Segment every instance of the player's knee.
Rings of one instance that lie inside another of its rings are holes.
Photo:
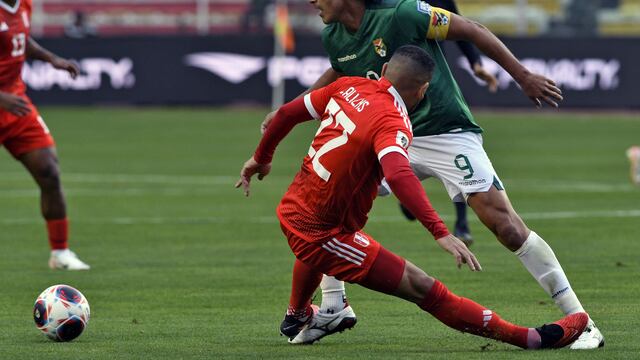
[[[38,183],[43,191],[56,191],[60,190],[61,186],[59,169],[55,161],[48,161],[48,162],[39,167],[34,174]]]
[[[433,284],[434,279],[427,274],[422,270],[416,266],[408,262],[405,268],[407,278],[409,285],[409,291],[414,302],[421,301],[428,292]]]
[[[519,249],[526,240],[527,236],[527,228],[517,219],[509,219],[499,223],[496,227],[496,232],[498,237],[503,244],[512,251]]]

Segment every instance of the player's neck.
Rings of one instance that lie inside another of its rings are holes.
[[[344,25],[346,29],[350,32],[354,33],[358,31],[362,22],[364,15],[366,9],[364,1],[350,1],[347,7],[340,16],[339,22]]]

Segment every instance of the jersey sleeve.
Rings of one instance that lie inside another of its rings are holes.
[[[326,86],[312,91],[304,96],[304,103],[307,110],[312,116],[315,120],[320,120],[325,111],[325,109],[333,94],[335,94],[342,84],[345,78],[340,78],[332,83]]]
[[[393,152],[399,153],[408,159],[408,148],[412,140],[412,134],[411,130],[407,125],[402,117],[398,114],[386,114],[376,122],[381,124],[378,129],[374,132],[373,139],[373,149],[377,156],[379,161],[386,155]]]
[[[431,6],[427,1],[417,0],[406,0],[399,5],[396,11],[396,21],[404,28],[406,33],[415,34],[419,37],[436,40],[444,40],[447,36],[451,17],[451,13],[447,10],[440,8]]]

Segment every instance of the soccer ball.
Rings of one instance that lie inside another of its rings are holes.
[[[82,334],[88,323],[90,316],[90,310],[89,303],[80,291],[68,285],[54,285],[44,290],[35,301],[33,314],[36,327],[52,340],[64,342],[73,340]]]

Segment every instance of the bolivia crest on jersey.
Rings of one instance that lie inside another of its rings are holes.
[[[387,53],[387,48],[385,44],[384,43],[382,38],[378,38],[374,40],[373,41],[374,49],[377,54],[381,57],[385,57]]]

